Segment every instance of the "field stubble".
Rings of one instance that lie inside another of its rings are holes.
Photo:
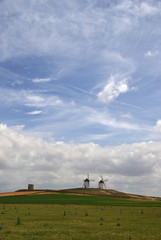
[[[0,240],[58,240],[56,239],[65,240],[105,240],[103,239],[112,240],[161,240],[161,234],[160,225],[161,219],[161,207],[134,207],[108,206],[64,205],[49,205],[45,204],[41,205],[33,204],[28,205],[22,204],[20,205],[0,204]]]

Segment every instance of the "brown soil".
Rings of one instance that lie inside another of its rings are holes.
[[[16,192],[12,192],[0,193],[0,197],[5,196],[13,196],[24,195],[28,195],[35,194],[35,192],[35,191],[18,191]],[[36,192],[37,194],[41,192],[39,191],[37,192]]]

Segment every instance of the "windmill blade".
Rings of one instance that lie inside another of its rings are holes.
[[[104,186],[106,190],[106,185],[104,181]]]
[[[108,179],[105,179],[104,182],[108,181]]]
[[[90,181],[96,181],[94,179],[90,179]]]
[[[102,175],[100,176],[102,181],[103,181],[103,179]]]
[[[89,173],[87,173],[87,177],[89,180]]]

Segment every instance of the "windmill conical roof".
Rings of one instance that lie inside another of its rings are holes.
[[[104,183],[104,181],[102,180],[100,180],[99,183]]]
[[[89,182],[90,181],[87,177],[84,181],[85,182]]]

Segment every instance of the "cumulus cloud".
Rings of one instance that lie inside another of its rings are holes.
[[[124,78],[120,80],[118,80],[118,76],[111,76],[109,79],[107,84],[102,91],[98,93],[98,100],[103,103],[108,103],[112,101],[120,95],[120,94],[125,93],[128,91],[129,91],[128,82],[128,78]]]
[[[159,133],[161,133],[161,120],[158,120],[156,123],[155,127],[154,128],[155,131]]]
[[[101,147],[93,143],[83,144],[68,144],[61,142],[61,144],[54,142],[47,142],[40,138],[36,137],[30,136],[23,131],[16,131],[11,127],[1,124],[0,133],[0,159],[1,175],[6,185],[6,190],[12,190],[13,184],[14,182],[14,188],[19,187],[24,187],[27,181],[32,181],[39,187],[53,188],[82,186],[83,178],[87,172],[92,172],[94,177],[99,175],[97,174],[109,175],[113,176],[113,179],[123,176],[130,185],[131,177],[132,177],[133,181],[144,178],[153,175],[153,178],[157,177],[156,169],[161,170],[161,142],[156,143],[152,142],[147,143],[145,142],[130,144],[126,144],[118,146],[109,146]],[[10,178],[6,177],[10,174]],[[12,179],[12,183],[11,185],[10,179]],[[113,187],[117,189],[117,185]],[[122,190],[125,188],[122,185]]]

